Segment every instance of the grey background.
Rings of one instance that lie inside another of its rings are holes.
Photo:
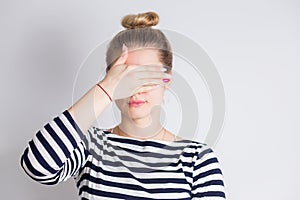
[[[174,30],[186,35],[202,46],[213,60],[222,78],[226,96],[226,119],[221,137],[215,149],[220,160],[225,178],[228,199],[274,199],[299,199],[298,184],[300,163],[298,153],[300,149],[298,143],[300,130],[299,125],[300,98],[299,91],[299,51],[300,45],[299,2],[290,0],[217,1],[190,1],[186,4],[181,1],[167,0],[158,2],[140,1],[65,1],[25,1],[1,0],[0,5],[0,26],[1,104],[1,130],[0,151],[1,161],[0,182],[1,199],[77,199],[77,193],[73,180],[54,186],[44,186],[34,182],[20,168],[20,157],[25,147],[37,130],[56,115],[71,105],[73,85],[79,67],[88,54],[95,46],[121,30],[120,19],[126,14],[154,10],[162,17],[158,27]]]

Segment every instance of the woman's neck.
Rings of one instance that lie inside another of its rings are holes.
[[[152,115],[148,115],[144,117],[132,119],[127,116],[122,116],[122,119],[120,124],[119,125],[119,130],[129,137],[142,138],[149,138],[153,139],[160,138],[160,136],[163,132],[163,127],[161,124],[160,120],[160,116],[161,115],[152,113]]]

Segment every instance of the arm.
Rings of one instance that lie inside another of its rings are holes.
[[[225,200],[225,192],[223,175],[221,171],[220,165],[216,156],[213,151],[209,148],[202,147],[198,149],[195,160],[193,172],[192,197],[193,200]]]
[[[68,111],[66,109],[64,112],[45,125],[42,129],[40,129],[29,143],[24,152],[21,158],[21,165],[25,172],[33,179],[43,184],[52,185],[66,180],[72,176],[74,176],[85,163],[88,157],[87,144],[87,139],[78,127]],[[87,137],[90,134],[86,134]]]
[[[79,99],[75,104],[48,123],[43,128],[38,131],[34,137],[29,143],[24,152],[21,158],[21,166],[31,178],[41,183],[50,185],[65,181],[70,177],[75,175],[85,163],[88,156],[88,139],[89,134],[85,134],[94,121],[110,103],[109,99],[103,91],[95,84],[81,99]],[[109,89],[110,89],[109,84],[103,81],[100,83]]]
[[[87,133],[86,132],[92,124],[105,109],[110,103],[110,100],[108,96],[96,85],[95,85],[82,97],[72,106],[68,109],[69,112],[76,123],[82,131],[83,133]],[[102,80],[100,83],[110,95],[111,94],[113,93],[112,89],[111,84],[108,83]]]
[[[21,166],[32,179],[44,184],[54,184],[63,181],[76,174],[85,163],[88,155],[87,145],[88,145],[87,139],[90,134],[85,134],[94,121],[110,103],[109,99],[103,91],[96,85],[95,85],[82,97],[75,104],[48,123],[41,129],[40,129],[29,143],[24,152],[21,158]],[[102,81],[101,84],[110,89],[109,85]]]
[[[84,145],[85,134],[91,125],[111,102],[107,95],[96,84],[82,97],[72,106],[62,114],[54,119],[49,123],[45,125],[43,129],[39,130],[34,138],[30,141],[28,146],[25,150],[21,160],[21,165],[30,177],[42,183],[49,184],[53,184],[65,180],[78,172],[79,168],[83,166],[87,157],[87,146]],[[131,80],[133,76],[126,76],[129,72],[136,68],[142,68],[138,65],[129,67],[125,63],[129,52],[126,50],[124,55],[120,56],[115,64],[116,66],[111,69],[107,75],[100,83],[103,88],[105,88],[106,92],[117,99],[128,97],[132,94],[133,86],[142,86],[143,83],[137,78]],[[162,74],[161,67],[155,68],[158,77],[165,77],[167,74]],[[118,84],[122,77],[125,77],[125,83],[129,82],[132,84]],[[115,89],[117,85],[125,85],[119,89],[115,95]],[[152,67],[143,66],[150,71],[154,71]],[[158,81],[154,78],[152,79]]]

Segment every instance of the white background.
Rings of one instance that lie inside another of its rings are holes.
[[[77,199],[77,191],[73,180],[54,186],[44,186],[32,181],[23,171],[20,166],[20,158],[28,142],[39,128],[62,111],[71,106],[73,85],[79,66],[93,48],[100,43],[114,35],[121,30],[120,20],[125,14],[152,11],[158,12],[160,19],[159,27],[176,31],[192,39],[204,48],[215,64],[223,81],[226,97],[226,118],[221,138],[215,148],[223,169],[228,199],[240,200],[269,199],[275,200],[288,199],[300,199],[299,187],[300,169],[299,153],[300,149],[298,143],[300,131],[299,124],[300,81],[299,77],[300,27],[300,2],[291,0],[283,0],[223,1],[219,0],[203,1],[196,0],[187,2],[170,0],[151,2],[143,0],[79,1],[31,1],[1,0],[0,5],[0,24],[1,108],[1,130],[0,151],[1,161],[0,182],[1,199],[45,200],[56,199]]]

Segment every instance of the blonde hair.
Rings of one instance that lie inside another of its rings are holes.
[[[173,57],[170,44],[165,35],[158,29],[151,28],[156,25],[157,25],[159,21],[159,17],[157,13],[153,12],[144,12],[146,13],[133,14],[129,14],[123,17],[121,21],[122,26],[126,29],[118,33],[110,42],[107,49],[106,56],[106,61],[107,65],[106,72],[108,72],[122,53],[122,48],[123,42],[129,49],[136,49],[151,48],[155,49],[159,51],[159,56],[160,62],[164,65],[169,67],[169,71],[172,67],[172,63]]]

